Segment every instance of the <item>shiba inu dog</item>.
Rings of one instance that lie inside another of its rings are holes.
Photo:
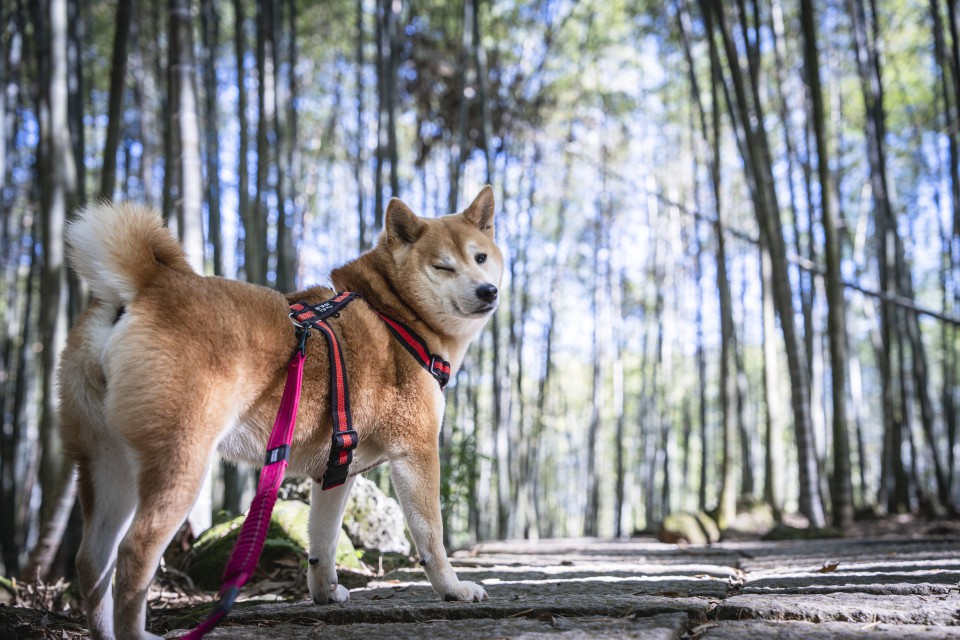
[[[163,552],[189,512],[217,449],[224,457],[260,466],[284,384],[285,370],[297,345],[288,305],[300,300],[315,304],[334,296],[334,288],[315,287],[286,296],[264,287],[196,274],[157,212],[133,204],[89,205],[66,230],[70,264],[89,284],[94,299],[70,333],[59,371],[63,438],[67,452],[79,467],[79,491],[85,527],[76,567],[93,638],[157,638],[145,631],[145,597]],[[375,310],[408,326],[421,336],[432,352],[448,360],[454,376],[468,347],[497,306],[504,258],[494,242],[494,198],[488,185],[464,212],[435,219],[420,218],[398,199],[391,200],[385,213],[385,227],[375,247],[330,274],[335,291],[354,291],[364,296],[330,320],[344,351],[354,423],[359,439],[350,473],[355,474],[389,461],[394,485],[427,576],[440,598],[478,602],[488,596],[482,586],[458,579],[442,545],[438,436],[445,400],[436,380],[394,339]],[[327,347],[321,338],[308,342],[302,395],[289,464],[291,474],[319,478],[325,471],[331,447]],[[350,593],[337,582],[334,554],[352,477],[343,486],[325,491],[314,485],[311,502],[309,589],[315,603],[346,602]]]

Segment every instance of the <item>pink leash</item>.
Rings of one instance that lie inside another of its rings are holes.
[[[305,343],[309,330],[298,330],[299,347],[288,366],[286,381],[279,410],[269,438],[264,466],[261,472],[256,493],[224,572],[217,606],[207,618],[181,638],[181,640],[198,640],[211,630],[225,617],[232,607],[240,589],[254,573],[265,541],[278,491],[284,476],[287,465],[301,392],[305,355]]]

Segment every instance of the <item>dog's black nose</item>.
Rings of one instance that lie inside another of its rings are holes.
[[[476,292],[477,297],[481,300],[488,303],[492,303],[496,300],[498,292],[497,287],[489,283],[484,283],[477,287]]]

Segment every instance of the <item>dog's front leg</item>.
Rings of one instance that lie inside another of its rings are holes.
[[[350,476],[342,486],[324,491],[318,482],[312,484],[309,528],[310,548],[308,574],[308,587],[313,601],[318,604],[341,603],[349,600],[349,591],[338,583],[336,568],[336,551],[341,529],[343,514],[346,502],[355,478]]]
[[[440,470],[438,449],[434,448],[426,452],[418,452],[391,461],[391,474],[402,508],[427,576],[436,593],[445,600],[481,601],[488,598],[485,590],[476,583],[459,580],[447,557],[443,542],[443,529],[440,505]]]

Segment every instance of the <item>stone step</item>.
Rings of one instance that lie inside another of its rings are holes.
[[[360,623],[344,625],[317,623],[307,626],[283,625],[257,628],[236,626],[226,626],[216,629],[205,637],[211,640],[314,640],[326,638],[341,640],[421,640],[426,637],[435,640],[507,640],[679,640],[688,622],[686,614],[676,613],[642,617],[605,617],[599,616],[568,618],[549,615],[503,619],[479,618],[464,620],[440,620],[416,623],[390,623],[380,624]]]

